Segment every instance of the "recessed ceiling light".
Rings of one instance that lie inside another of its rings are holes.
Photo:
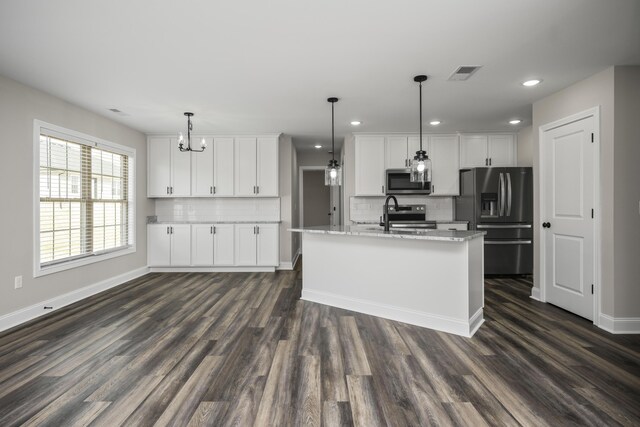
[[[354,126],[357,126],[361,124],[361,122],[359,121],[351,121],[350,124]]]
[[[430,122],[430,125],[435,126],[439,125],[440,123],[441,125],[441,121],[437,120],[434,120]]]
[[[514,119],[509,121],[510,124],[515,125],[519,124],[523,121],[519,119]]]
[[[317,150],[318,149],[322,148],[322,145],[316,145],[314,146]]]
[[[531,79],[533,80],[529,80],[522,83],[523,86],[530,87],[538,85],[540,82],[541,84],[541,80],[537,79]]]

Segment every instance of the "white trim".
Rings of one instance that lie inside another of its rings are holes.
[[[532,287],[531,292],[530,298],[535,299],[533,300],[541,301],[540,292],[540,288],[534,287]]]
[[[104,280],[56,297],[32,305],[7,314],[0,317],[0,331],[3,331],[44,315],[55,311],[63,307],[81,300],[104,291],[115,287],[142,276],[148,273],[148,268],[145,266]],[[47,310],[43,309],[44,306],[49,306],[54,308]]]
[[[149,267],[149,272],[154,273],[161,273],[184,272],[190,273],[193,272],[201,272],[205,273],[210,272],[275,272],[276,268],[275,266],[249,266],[245,267],[239,266],[217,267],[180,267],[176,266],[174,267]]]
[[[308,301],[332,306],[397,321],[437,330],[467,337],[471,337],[484,322],[483,315],[483,310],[481,307],[469,320],[434,315],[432,314],[364,300],[346,297],[339,295],[318,291],[303,289],[301,299]]]
[[[288,261],[281,261],[279,267],[275,268],[278,270],[292,270],[294,269],[300,255],[300,248],[298,248],[298,250],[294,256],[292,261],[286,262]]]
[[[321,171],[326,168],[322,166],[300,166],[299,169],[299,212],[299,227],[304,227],[303,217],[304,219],[304,205],[303,201],[304,201],[303,195],[304,191],[303,192],[304,187],[303,182],[303,173],[306,171]]]
[[[599,327],[602,329],[615,334],[640,334],[640,317],[630,318],[615,318],[601,313],[600,316]]]
[[[33,230],[33,277],[39,277],[121,256],[128,255],[136,252],[136,191],[136,149],[131,147],[112,142],[93,136],[42,121],[34,118],[33,133],[33,186],[32,190],[33,204],[32,208]],[[128,236],[131,244],[121,249],[95,254],[85,254],[88,256],[77,259],[65,261],[63,260],[58,264],[42,267],[40,261],[40,191],[39,186],[40,162],[40,136],[43,129],[48,130],[44,133],[56,135],[62,138],[68,138],[85,145],[108,150],[130,157],[128,184],[129,204]]]
[[[599,327],[602,320],[601,293],[601,285],[602,281],[601,272],[601,232],[602,226],[601,222],[602,210],[600,184],[601,186],[600,169],[600,105],[592,108],[540,126],[538,132],[538,149],[539,155],[538,174],[539,196],[539,211],[541,219],[545,211],[544,194],[544,175],[543,171],[544,153],[543,134],[548,131],[592,116],[595,120],[593,164],[594,170],[594,201],[595,217],[593,222],[594,240],[594,279],[593,324]],[[547,286],[545,276],[545,251],[544,236],[540,234],[540,243],[538,247],[540,263],[540,286],[538,298],[541,302],[546,302],[546,292]],[[533,287],[531,297],[535,299],[534,292]]]

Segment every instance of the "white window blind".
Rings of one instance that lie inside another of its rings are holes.
[[[39,266],[44,268],[66,262],[129,248],[132,242],[133,202],[131,195],[132,167],[133,157],[112,147],[40,127],[39,147]]]

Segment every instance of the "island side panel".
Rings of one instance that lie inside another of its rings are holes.
[[[303,299],[467,336],[469,335],[469,250],[466,242],[439,241],[307,233],[303,233]]]
[[[468,273],[469,293],[468,316],[470,320],[470,327],[469,336],[472,336],[484,321],[483,317],[484,297],[484,240],[482,236],[468,241],[467,244],[469,256]]]

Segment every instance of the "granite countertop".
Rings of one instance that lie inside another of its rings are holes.
[[[168,224],[274,224],[281,223],[281,221],[155,221],[153,222],[147,222],[147,224],[157,224],[161,225]]]
[[[292,228],[287,231],[295,232],[319,234],[345,235],[364,236],[387,238],[409,239],[424,240],[461,242],[470,240],[484,236],[487,232],[479,231],[464,231],[458,230],[454,231],[446,230],[422,230],[418,231],[398,230],[385,231],[377,227],[369,229],[363,229],[362,227],[345,225],[347,226],[323,226],[299,228]]]
[[[468,224],[469,222],[470,221],[454,220],[426,220],[428,221],[432,221],[436,223],[437,224]],[[355,225],[371,225],[375,224],[378,225],[380,221],[350,221]]]

